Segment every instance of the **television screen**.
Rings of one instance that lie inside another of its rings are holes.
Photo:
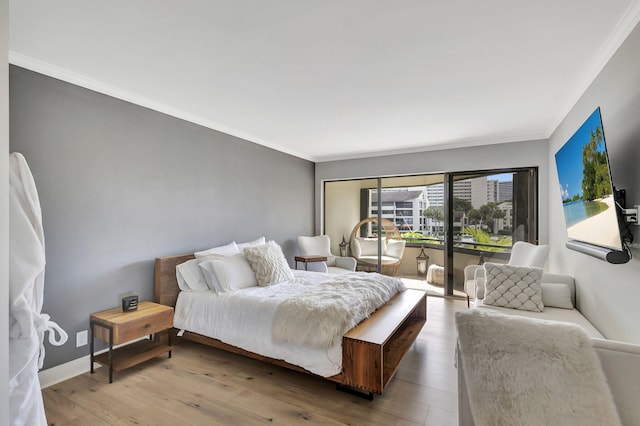
[[[610,170],[600,110],[598,107],[586,121],[573,135],[555,155],[563,206],[564,215],[569,239],[622,251],[622,246]]]

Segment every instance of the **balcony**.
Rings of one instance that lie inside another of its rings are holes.
[[[399,275],[407,287],[427,290],[430,295],[444,295],[444,286],[427,282],[426,277],[417,275],[417,267],[416,258],[419,254],[422,246],[429,259],[428,264],[444,266],[444,240],[436,238],[413,238],[407,240],[407,245],[405,249]],[[468,265],[477,265],[485,262],[506,263],[510,256],[511,246],[503,246],[492,244],[487,244],[470,241],[457,241],[454,246],[454,296],[466,298],[466,294],[463,292],[464,282],[464,268]]]

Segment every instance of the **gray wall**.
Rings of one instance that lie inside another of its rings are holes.
[[[9,174],[8,164],[9,144],[9,115],[8,110],[9,106],[8,73],[8,15],[9,7],[8,0],[0,0],[0,131],[0,176],[4,176],[0,181],[0,301],[8,300],[9,292],[9,270],[8,266],[9,260]],[[4,302],[0,310],[0,385],[0,426],[9,425],[9,404],[8,385],[9,377],[8,332],[9,328],[8,311],[8,304]]]
[[[627,190],[627,203],[633,205],[640,204],[640,58],[640,27],[636,27],[585,93],[562,122],[550,138],[549,162],[552,166],[552,175],[549,181],[550,207],[550,236],[551,248],[549,265],[554,271],[574,275],[577,286],[577,299],[580,309],[606,337],[640,344],[640,311],[637,306],[640,295],[640,250],[632,249],[634,257],[629,263],[622,265],[613,265],[565,248],[567,238],[560,199],[559,183],[555,171],[554,154],[597,107],[601,107],[605,135],[610,159],[613,182],[616,187]],[[640,242],[639,227],[632,227],[636,243]]]
[[[267,148],[17,67],[10,67],[11,151],[23,152],[32,170],[42,204],[47,256],[43,313],[47,313],[70,334],[69,343],[59,348],[47,346],[45,369],[87,355],[89,346],[75,349],[75,332],[88,328],[89,313],[118,306],[122,295],[133,293],[145,300],[153,299],[153,269],[154,257],[191,252],[230,242],[251,240],[263,235],[280,243],[291,263],[297,235],[312,234],[314,223],[313,200],[314,164]]]
[[[542,189],[547,186],[548,174],[547,141],[531,141],[527,142],[488,145],[466,148],[435,150],[416,153],[317,163],[315,183],[316,193],[316,232],[320,232],[322,222],[322,197],[323,181],[327,180],[412,174],[466,171],[518,167],[539,167],[539,184]],[[539,236],[541,242],[547,242],[547,218],[548,200],[543,190],[539,198],[540,231]]]

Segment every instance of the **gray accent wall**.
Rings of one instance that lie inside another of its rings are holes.
[[[154,259],[159,256],[187,253],[235,241],[244,242],[263,235],[282,245],[292,266],[297,235],[312,235],[314,228],[313,194],[314,186],[314,163],[30,71],[17,67],[10,67],[11,150],[23,153],[33,173],[42,205],[47,261],[43,310],[69,333],[69,342],[61,347],[46,346],[45,369],[87,355],[90,347],[75,348],[75,332],[88,329],[90,313],[119,306],[122,295],[136,294],[143,300],[153,300]]]
[[[633,258],[628,264],[614,265],[566,248],[567,233],[565,228],[558,179],[555,173],[554,154],[597,107],[601,107],[604,130],[610,160],[613,183],[617,188],[627,190],[627,205],[640,205],[640,55],[640,26],[637,26],[632,32],[551,136],[549,151],[549,162],[551,169],[548,192],[551,200],[549,207],[551,247],[549,265],[553,271],[572,275],[576,278],[577,300],[580,309],[607,338],[640,344],[640,311],[637,304],[640,299],[640,250],[632,248]],[[640,242],[639,227],[632,226],[636,244]]]

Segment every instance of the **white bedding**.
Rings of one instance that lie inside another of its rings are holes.
[[[317,349],[310,347],[303,347],[285,343],[274,343],[272,339],[272,329],[276,307],[286,299],[303,293],[306,287],[315,285],[331,280],[334,275],[315,272],[299,271],[295,270],[293,281],[264,287],[251,287],[230,292],[217,294],[212,291],[183,291],[179,293],[174,316],[174,327],[186,330],[217,339],[228,344],[271,358],[283,360],[291,364],[297,365],[311,372],[325,377],[329,377],[340,373],[342,365],[342,353],[341,342],[326,349]]]

